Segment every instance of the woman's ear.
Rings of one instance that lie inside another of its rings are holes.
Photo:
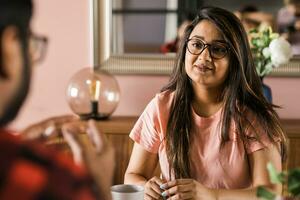
[[[18,72],[16,71],[21,69],[20,68],[23,62],[22,55],[20,39],[19,40],[18,32],[17,28],[14,26],[10,26],[6,28],[5,28],[2,34],[1,41],[2,62],[0,65],[2,74],[4,75],[6,79],[10,79]]]

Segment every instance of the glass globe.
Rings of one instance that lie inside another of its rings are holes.
[[[99,69],[96,73],[92,68],[84,68],[73,75],[68,84],[67,91],[67,101],[72,111],[78,115],[83,119],[104,119],[109,117],[113,113],[117,106],[120,98],[120,92],[118,84],[115,78],[107,72]]]

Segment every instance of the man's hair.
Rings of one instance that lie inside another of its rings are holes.
[[[244,14],[245,13],[250,13],[259,12],[259,9],[254,5],[247,5],[243,6],[240,10],[239,9],[240,13]]]
[[[0,22],[1,26],[5,25],[6,24],[17,24],[25,26],[28,26],[32,13],[33,8],[32,0],[0,0]]]
[[[26,43],[26,39],[29,31],[30,18],[31,19],[33,8],[32,0],[0,0],[0,38],[2,38],[3,31],[9,26],[15,26],[17,29],[20,41],[21,41],[23,48],[23,52],[27,51],[26,50],[27,45],[23,44]],[[2,63],[2,49],[0,49],[0,66]],[[1,65],[0,68],[0,76],[5,76],[2,69]],[[0,43],[1,45],[1,40]]]
[[[30,32],[30,26],[29,26],[32,14],[33,9],[32,0],[0,0],[0,47],[2,46],[1,39],[6,28],[12,26],[16,28],[17,32],[18,39],[20,42],[22,48],[23,64],[22,72],[21,83],[17,91],[15,91],[15,96],[11,100],[8,105],[5,106],[3,114],[0,117],[0,127],[4,126],[15,118],[15,117],[23,104],[28,92],[30,83],[30,71],[28,49],[28,40]],[[4,60],[2,49],[1,47],[0,50],[0,77],[4,78],[8,78],[4,71],[3,62],[3,58]]]

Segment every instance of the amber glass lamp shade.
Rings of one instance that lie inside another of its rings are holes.
[[[120,98],[119,86],[115,78],[106,71],[98,70],[96,72],[91,68],[86,68],[79,71],[73,75],[68,84],[67,91],[67,101],[72,111],[83,119],[106,119],[113,113],[117,106]]]

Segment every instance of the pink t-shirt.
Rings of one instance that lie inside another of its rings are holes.
[[[253,139],[248,139],[244,143],[235,130],[235,125],[232,123],[230,134],[230,141],[226,143],[220,150],[221,138],[221,128],[220,124],[222,113],[222,108],[211,117],[201,117],[195,113],[192,108],[193,121],[192,125],[191,160],[191,174],[193,178],[207,187],[216,189],[220,188],[231,189],[246,188],[251,186],[251,175],[248,162],[247,155],[253,152],[266,147],[271,143],[265,132],[259,129],[253,117],[250,117],[251,124],[256,128],[256,132],[260,137],[261,143]],[[174,179],[174,176],[169,177],[169,167],[166,154],[164,138],[166,134],[166,130],[172,101],[174,96],[174,92],[165,91],[156,95],[148,105],[136,123],[130,134],[130,137],[148,151],[152,153],[158,153],[159,161],[163,179],[168,180]],[[256,134],[248,128],[246,134],[249,138]]]

